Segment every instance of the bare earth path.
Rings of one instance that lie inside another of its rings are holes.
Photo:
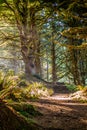
[[[30,102],[38,108],[38,110],[43,114],[38,116],[37,116],[34,118],[39,125],[45,130],[87,130],[87,104],[85,103],[81,103],[72,101],[68,96],[69,94],[68,90],[63,86],[64,87],[58,88],[54,88],[55,93],[54,94],[52,97],[45,98],[36,100],[37,101],[34,101]]]

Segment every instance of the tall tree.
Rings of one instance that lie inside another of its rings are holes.
[[[25,70],[26,76],[30,78],[31,79],[32,79],[32,75],[36,74],[37,70],[36,65],[36,54],[38,47],[38,36],[36,26],[36,17],[35,15],[38,9],[36,8],[39,8],[39,2],[35,1],[33,2],[26,0],[10,0],[12,1],[3,0],[2,5],[3,8],[7,8],[8,10],[12,11],[12,13],[18,29],[19,30],[19,34],[21,46],[21,51],[24,63],[25,63]]]
[[[68,26],[66,27],[69,29],[64,30],[62,34],[64,34],[62,35],[68,39],[67,45],[69,49],[67,50],[71,53],[68,53],[72,56],[70,56],[71,66],[71,70],[73,75],[74,81],[75,84],[80,85],[78,84],[83,85],[85,85],[85,81],[84,79],[85,75],[83,75],[82,70],[84,73],[84,61],[78,57],[82,57],[81,54],[82,49],[80,48],[83,48],[83,44],[87,36],[86,35],[85,28],[86,30],[86,1],[83,1],[79,0],[78,2],[76,1],[71,2],[73,1],[71,1],[68,5],[63,7],[62,10],[62,15],[65,20],[65,24],[66,22]]]

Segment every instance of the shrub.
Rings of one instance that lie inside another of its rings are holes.
[[[14,75],[12,71],[8,72],[6,74],[2,73],[1,72],[0,82],[2,85],[2,87],[0,93],[0,98],[11,101],[11,100],[16,101],[20,101],[20,100],[24,101],[30,98],[38,98],[44,96],[48,96],[53,94],[53,90],[51,89],[47,89],[45,85],[42,83],[38,82],[34,82],[30,83],[24,79]]]
[[[66,84],[66,86],[68,89],[69,90],[72,92],[73,91],[77,91],[77,86],[73,84]]]
[[[80,86],[77,86],[77,92],[76,92],[72,94],[71,93],[71,98],[76,101],[78,101],[82,103],[87,103],[87,87],[85,86],[86,87],[82,86],[78,85]]]
[[[46,87],[43,83],[33,82],[27,86],[24,90],[24,92],[23,90],[24,94],[31,98],[36,98],[49,96],[53,94],[53,90],[51,89],[47,89]]]

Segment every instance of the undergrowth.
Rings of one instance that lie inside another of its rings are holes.
[[[14,75],[14,72],[13,71],[9,71],[6,73],[0,72],[0,100],[4,101],[6,104],[8,106],[15,110],[17,113],[24,117],[25,120],[32,124],[33,123],[35,123],[33,119],[33,116],[34,118],[37,114],[38,115],[42,113],[38,112],[34,106],[28,103],[28,102],[30,99],[34,99],[34,100],[43,96],[48,96],[52,94],[53,93],[52,89],[47,89],[45,85],[39,82],[38,84],[38,82],[34,82],[30,83],[23,78],[23,76],[18,76]]]
[[[67,84],[69,83],[65,84],[69,91],[73,92],[77,91],[77,86],[73,84]]]
[[[11,71],[7,72],[6,74],[2,72],[0,72],[0,98],[3,99],[11,101],[11,100],[14,101],[23,101],[33,98],[33,99],[42,97],[43,96],[48,96],[53,94],[53,93],[52,89],[47,89],[45,85],[42,83],[38,82],[34,82],[30,83],[24,79],[19,76],[15,76],[13,72]]]
[[[73,92],[70,96],[74,101],[78,101],[82,103],[87,103],[87,86],[77,85],[76,87],[75,85],[75,89],[74,94]]]
[[[18,102],[12,102],[14,103],[9,103],[9,107],[10,106],[14,109],[20,114],[25,117],[28,121],[32,123],[35,122],[32,118],[33,117],[37,116],[38,115],[42,115],[36,108],[36,107],[28,103],[24,102],[16,103]]]
[[[31,117],[31,115],[34,116],[37,114],[39,114],[32,105],[28,104],[30,103],[27,104],[28,100],[33,99],[34,99],[34,100],[44,96],[48,96],[52,94],[53,94],[53,90],[51,89],[47,89],[45,85],[43,83],[39,82],[32,82],[30,83],[27,81],[25,79],[22,75],[20,76],[21,75],[17,76],[13,74],[15,73],[13,71],[9,71],[6,73],[0,72],[0,99],[4,101],[9,105],[12,107],[21,114],[27,118]],[[23,103],[24,102],[26,103]]]

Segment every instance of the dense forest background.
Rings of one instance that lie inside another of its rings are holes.
[[[85,0],[81,1],[82,0],[74,1],[68,1],[62,0],[64,1],[56,0],[52,1],[48,0],[48,1],[43,0],[39,1],[37,0],[31,1],[25,0],[1,0],[0,3],[0,59],[0,69],[5,71],[5,72],[10,69],[14,70],[15,74],[26,71],[25,72],[26,74],[31,80],[30,75],[35,75],[37,78],[39,75],[42,79],[53,82],[59,81],[64,82],[73,83],[77,85],[79,84],[84,85],[87,83],[87,31],[86,33],[87,27],[87,14],[86,10],[87,8],[87,4]]]
[[[87,107],[87,0],[0,0],[0,130],[58,130],[56,129],[65,130],[87,130],[87,113],[86,115]]]

